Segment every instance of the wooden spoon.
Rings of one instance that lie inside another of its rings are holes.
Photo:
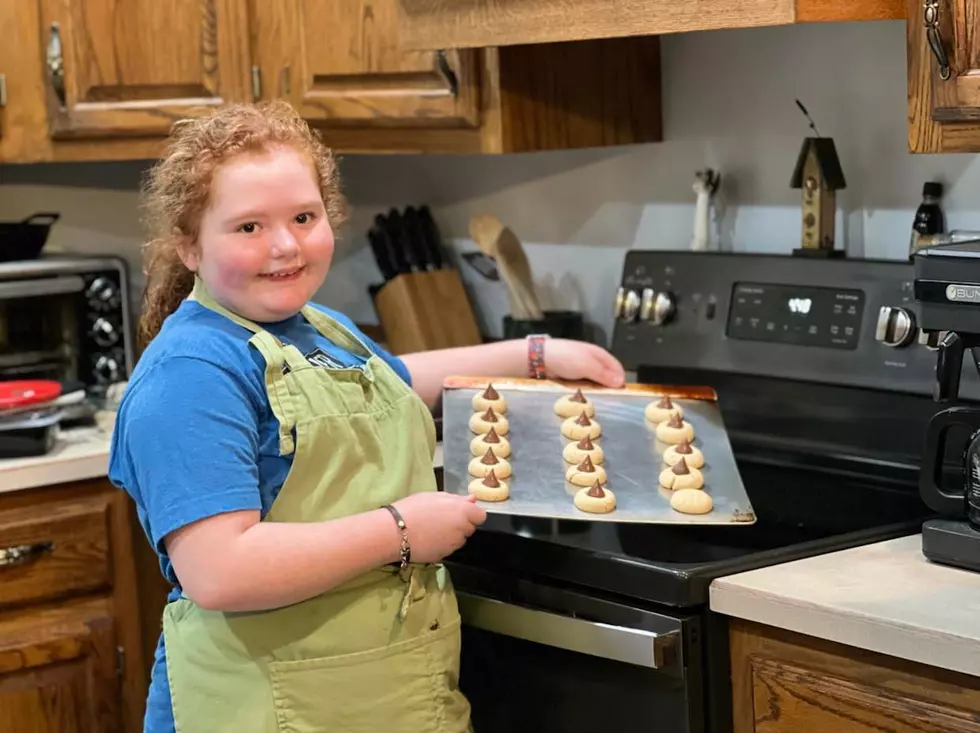
[[[485,213],[475,215],[470,219],[469,228],[471,236],[481,250],[496,261],[500,274],[508,289],[509,303],[512,317],[523,319],[541,319],[543,315],[535,295],[530,268],[519,239],[492,214]]]

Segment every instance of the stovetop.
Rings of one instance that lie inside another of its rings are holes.
[[[709,584],[714,578],[793,559],[918,532],[923,521],[931,515],[908,480],[909,472],[885,466],[875,481],[822,468],[807,469],[773,462],[762,463],[744,456],[737,462],[758,519],[754,525],[658,525],[538,519],[492,514],[476,534],[451,558],[451,562],[527,577],[536,576],[562,584],[574,585],[677,607],[697,606],[707,602]]]

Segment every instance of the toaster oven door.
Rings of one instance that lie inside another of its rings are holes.
[[[79,378],[79,340],[84,328],[82,310],[78,305],[86,283],[81,277],[72,275],[56,277],[0,282],[0,379],[45,379],[68,380]]]

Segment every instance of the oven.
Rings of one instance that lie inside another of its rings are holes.
[[[81,382],[91,391],[104,390],[108,385],[127,379],[134,363],[133,334],[129,304],[129,284],[125,262],[118,258],[51,257],[41,259],[0,264],[0,380],[35,379]]]
[[[709,590],[714,578],[918,532],[932,513],[920,499],[917,487],[922,435],[935,407],[931,397],[936,356],[925,336],[915,330],[911,264],[903,261],[804,260],[786,256],[650,251],[629,252],[614,309],[617,314],[612,349],[636,382],[713,386],[739,470],[758,521],[753,526],[652,525],[520,517],[497,512],[447,561],[463,619],[460,686],[471,702],[475,733],[526,731],[534,733],[732,733],[728,621],[710,611]],[[980,377],[964,372],[964,394],[980,396]]]
[[[703,729],[700,630],[700,618],[687,614],[667,614],[639,604],[572,589],[450,566],[456,589],[463,625],[460,685],[472,705],[472,720],[476,731],[656,731],[663,733]]]

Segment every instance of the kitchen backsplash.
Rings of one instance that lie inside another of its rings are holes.
[[[939,180],[947,187],[943,202],[950,228],[980,228],[980,165],[974,155],[910,156],[906,149],[905,22],[896,22],[828,24],[677,35],[663,37],[665,143],[622,148],[497,157],[463,156],[347,156],[341,165],[354,216],[339,245],[334,270],[317,298],[362,322],[377,322],[365,289],[380,277],[363,236],[375,214],[392,206],[429,203],[445,238],[459,251],[473,248],[466,229],[471,214],[493,211],[524,240],[545,306],[582,309],[604,338],[611,328],[611,299],[625,251],[631,248],[686,248],[690,242],[694,211],[693,175],[706,165],[721,170],[722,180],[711,230],[712,240],[725,250],[788,252],[799,242],[799,193],[787,185],[803,138],[810,131],[793,100],[799,98],[814,117],[820,133],[835,139],[848,186],[838,194],[837,238],[852,256],[899,258],[906,256],[912,218],[925,180]],[[14,219],[42,209],[62,212],[49,242],[53,248],[124,254],[138,275],[140,230],[135,189],[144,166],[137,163],[0,167],[0,219]],[[498,335],[507,300],[499,285],[479,281],[462,265],[486,334]]]

